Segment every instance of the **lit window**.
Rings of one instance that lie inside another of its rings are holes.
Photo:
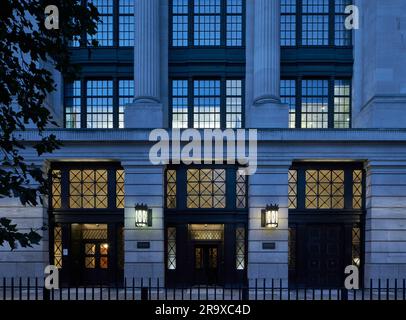
[[[226,204],[226,177],[224,169],[187,169],[187,208],[225,208]]]
[[[117,170],[116,173],[116,207],[119,208],[124,208],[125,206],[124,200],[125,198],[124,184],[125,182],[124,176],[125,178],[125,174],[124,170]]]
[[[188,128],[188,80],[174,80],[172,83],[172,128]]]
[[[125,106],[127,104],[132,103],[132,102],[134,98],[134,81],[132,80],[119,80],[119,101],[118,116],[118,120],[119,128],[124,128],[125,126],[124,116]]]
[[[236,228],[236,269],[239,270],[245,270],[245,228],[238,227],[240,228]]]
[[[351,112],[351,85],[349,80],[335,80],[334,83],[334,128],[350,128],[351,118],[350,114]]]
[[[212,129],[219,128],[243,128],[243,115],[244,111],[243,98],[244,93],[242,80],[233,79],[229,79],[224,81],[218,80],[172,80],[172,87],[171,107],[172,113],[172,128],[189,128],[187,127]],[[189,90],[190,85],[194,90]]]
[[[65,89],[65,124],[66,128],[90,128],[99,129],[124,128],[124,113],[125,105],[132,102],[134,97],[134,84],[133,80],[113,79],[115,80],[77,80],[70,84],[66,84]],[[81,121],[82,113],[86,122]],[[113,96],[118,92],[118,97]],[[83,85],[84,90],[80,90]]]
[[[296,126],[296,81],[294,80],[281,80],[280,87],[280,92],[281,102],[288,105],[289,107],[289,128],[295,128]]]
[[[301,118],[302,128],[328,128],[328,114],[329,110],[328,105],[328,80],[302,80],[302,97]]]
[[[95,208],[99,209],[108,207],[107,170],[69,170],[69,204],[70,208]]]
[[[242,98],[242,80],[227,80],[226,83],[226,128],[242,128],[243,123],[242,122],[242,113],[243,109]]]
[[[174,227],[169,227],[167,230],[167,250],[168,254],[167,259],[167,268],[170,270],[175,270],[176,268],[176,228]]]
[[[331,128],[345,129],[351,127],[351,80],[345,79],[336,80],[318,79],[310,79],[299,81],[292,79],[282,79],[280,85],[280,92],[281,102],[289,106],[289,128],[306,128],[310,129]],[[301,93],[301,100],[296,98],[297,92]],[[298,88],[295,87],[297,82]]]
[[[55,226],[54,229],[54,265],[59,269],[61,269],[63,265],[62,258],[63,260],[63,256],[62,237],[62,227],[58,226]]]
[[[87,83],[87,109],[87,128],[113,128],[113,80],[88,80]]]

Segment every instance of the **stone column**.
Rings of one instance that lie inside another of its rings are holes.
[[[126,106],[125,115],[125,124],[126,128],[155,128],[162,127],[163,123],[163,114],[161,102],[160,84],[161,66],[160,43],[160,0],[137,0],[135,3],[135,30],[134,53],[134,84],[135,96],[134,103]]]
[[[255,0],[254,5],[254,21],[253,32],[254,36],[252,56],[252,65],[253,75],[252,79],[253,99],[253,105],[250,117],[252,127],[263,128],[288,128],[288,109],[286,105],[282,105],[280,101],[280,0]]]
[[[375,0],[358,0],[354,3],[359,7],[360,23],[360,30],[353,30],[354,40],[354,54],[353,105],[353,128],[406,128],[406,57],[405,53],[406,43],[406,1],[402,0],[383,1]]]

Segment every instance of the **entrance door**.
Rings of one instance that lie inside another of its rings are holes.
[[[339,287],[343,285],[344,277],[344,228],[340,225],[308,225],[300,230],[302,231],[298,239],[298,266],[300,270],[298,270],[299,282],[309,287]]]
[[[78,284],[90,285],[109,284],[117,280],[121,257],[119,248],[122,244],[119,238],[114,225],[102,224],[72,224],[71,228],[72,234],[71,241],[71,251],[72,270],[71,279]]]
[[[213,285],[219,283],[218,271],[219,267],[219,245],[215,245],[211,244],[207,245],[197,244],[194,248],[194,268],[195,282],[196,284]]]
[[[82,251],[84,260],[82,262],[84,269],[84,281],[91,283],[105,283],[109,281],[109,244],[102,240],[86,240],[83,242]]]

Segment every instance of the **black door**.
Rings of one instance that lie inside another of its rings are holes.
[[[194,274],[195,284],[206,285],[214,285],[219,283],[219,258],[220,254],[219,249],[219,245],[207,244],[209,245],[196,244],[194,247]]]
[[[342,286],[344,279],[344,262],[345,258],[344,251],[344,227],[340,225],[308,225],[299,229],[297,246],[298,252],[298,284],[310,287],[328,287],[333,288]]]

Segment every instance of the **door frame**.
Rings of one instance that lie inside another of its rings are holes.
[[[293,288],[300,287],[304,287],[303,283],[298,282],[300,269],[298,271],[299,259],[304,259],[303,254],[297,251],[299,239],[298,238],[298,230],[302,229],[305,232],[306,227],[310,225],[340,225],[343,229],[344,244],[343,245],[343,256],[345,260],[343,266],[352,264],[352,230],[355,225],[359,225],[361,230],[361,250],[360,254],[361,258],[361,263],[359,268],[360,284],[361,288],[363,285],[365,255],[365,214],[360,214],[359,212],[345,213],[308,213],[310,212],[292,213],[289,212],[289,228],[294,228],[296,229],[295,250],[295,263],[294,273],[289,267],[289,286]],[[344,276],[344,269],[343,271],[342,270]]]
[[[222,241],[206,241],[208,240],[203,241],[193,240],[191,246],[192,250],[191,255],[193,263],[192,277],[194,286],[205,285],[223,285],[224,281],[224,275],[225,269],[224,271],[223,249],[223,245]],[[197,247],[212,248],[217,248],[217,276],[216,274],[217,279],[216,283],[212,284],[208,283],[209,282],[203,283],[199,283],[196,278],[196,260],[195,251]]]

